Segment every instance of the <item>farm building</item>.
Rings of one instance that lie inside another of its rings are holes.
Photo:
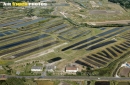
[[[78,68],[74,65],[72,66],[66,66],[65,69],[66,72],[74,72],[74,73],[78,71]]]
[[[39,66],[33,66],[31,69],[31,71],[42,71],[43,69],[43,67]]]

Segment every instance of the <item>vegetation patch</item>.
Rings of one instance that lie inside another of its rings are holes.
[[[37,80],[36,83],[37,81],[37,85],[54,85],[54,82],[53,81],[43,80]]]

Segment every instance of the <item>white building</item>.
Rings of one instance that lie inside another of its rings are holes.
[[[39,66],[33,66],[31,69],[31,71],[42,71],[43,69],[43,67]]]
[[[65,71],[67,72],[76,73],[78,70],[79,69],[75,66],[66,66]]]

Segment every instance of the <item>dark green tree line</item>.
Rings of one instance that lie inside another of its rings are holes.
[[[130,0],[107,0],[114,3],[118,3],[122,6],[126,8],[130,8]]]

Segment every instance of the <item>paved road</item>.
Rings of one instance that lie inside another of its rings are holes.
[[[30,79],[32,78],[42,80],[94,80],[107,81],[113,80],[120,81],[120,80],[123,81],[130,81],[130,78],[126,77],[128,78],[124,78],[123,76],[123,78],[109,77],[95,77],[81,76],[42,76],[44,77],[38,76],[5,76],[5,78],[14,77],[20,78],[24,77]],[[1,76],[0,76],[1,79],[3,77]]]
[[[39,78],[40,79],[46,79],[59,80],[104,80],[102,81],[107,80],[105,81],[114,80],[118,80],[118,81],[122,80],[126,81],[130,81],[130,78],[123,78],[109,77],[93,77],[79,76],[45,76],[47,77]]]

